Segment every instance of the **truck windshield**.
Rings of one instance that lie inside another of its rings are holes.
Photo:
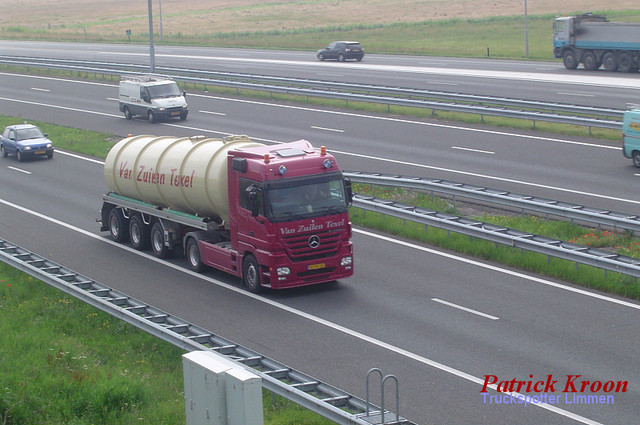
[[[265,186],[266,192],[266,209],[268,218],[273,222],[282,222],[342,213],[347,210],[347,201],[343,181],[341,175],[335,174],[309,179],[271,182]]]
[[[177,84],[173,83],[168,84],[154,85],[147,87],[149,94],[151,98],[159,98],[174,97],[181,96],[181,94]]]

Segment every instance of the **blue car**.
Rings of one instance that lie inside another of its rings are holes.
[[[9,155],[15,155],[20,162],[30,158],[41,157],[53,158],[54,148],[52,142],[47,138],[47,134],[42,132],[37,126],[30,124],[19,124],[15,125],[7,126],[0,137],[0,152],[3,158]]]

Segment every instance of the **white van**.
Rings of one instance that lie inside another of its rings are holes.
[[[155,74],[146,74],[138,76],[122,76],[119,87],[119,108],[124,114],[127,119],[131,119],[134,115],[146,116],[151,123],[162,119],[175,118],[186,119],[188,114],[188,106],[185,99],[187,92],[181,92],[176,82],[169,77]]]

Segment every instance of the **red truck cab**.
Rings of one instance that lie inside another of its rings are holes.
[[[337,280],[353,274],[353,246],[350,240],[352,233],[348,210],[351,200],[351,183],[344,178],[334,157],[326,152],[325,148],[315,149],[308,141],[302,140],[279,145],[253,147],[228,151],[228,191],[229,209],[228,238],[221,239],[217,236],[199,239],[199,255],[202,263],[242,277],[249,291],[256,292],[265,287],[276,289],[309,285]],[[190,255],[188,241],[186,245],[188,259]]]

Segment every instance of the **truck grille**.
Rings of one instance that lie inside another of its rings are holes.
[[[337,253],[342,239],[343,228],[317,232],[311,232],[287,236],[283,238],[285,245],[286,252],[293,262],[298,262],[321,259],[333,256]],[[318,246],[312,247],[313,242],[317,242]]]

